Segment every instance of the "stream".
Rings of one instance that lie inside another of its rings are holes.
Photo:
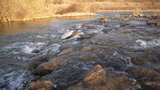
[[[97,24],[96,29],[99,30],[104,29],[117,31],[116,30],[117,28],[121,28],[124,24],[125,23],[118,20],[112,18],[115,17],[122,17],[120,16],[126,17],[130,15],[132,13],[119,13],[115,12],[117,13],[97,13],[97,14],[96,18],[86,19],[80,20],[82,19],[60,19],[52,20],[37,22],[24,22],[6,24],[0,26],[0,90],[21,90],[21,87],[25,87],[26,83],[34,78],[31,73],[28,69],[28,65],[34,57],[35,57],[42,54],[50,55],[52,56],[60,52],[61,52],[61,47],[64,43],[62,41],[61,37],[69,28],[73,26],[77,27],[77,28],[81,26],[82,23],[91,23],[95,21],[98,17],[105,16],[109,17],[109,22],[108,28],[104,27],[100,25],[98,26]],[[142,39],[139,39],[135,40],[135,44],[128,47],[140,50],[146,48],[155,47],[160,46],[160,34],[156,36],[152,37],[151,36],[147,36],[147,33],[151,31],[149,30],[159,30],[159,28],[150,26],[147,25],[145,19],[141,21],[131,20],[126,23],[130,26],[127,28],[135,28],[143,30],[147,30],[142,33],[139,33],[145,36],[143,37],[138,37]],[[137,38],[136,34],[132,36]],[[109,31],[104,31],[105,34]],[[132,40],[134,38],[128,38]],[[129,29],[128,32],[130,32]],[[158,31],[156,32],[159,33]]]

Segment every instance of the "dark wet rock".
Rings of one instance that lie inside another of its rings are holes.
[[[107,23],[108,19],[107,17],[100,17],[99,19],[98,17],[98,21],[100,24],[104,24]]]
[[[7,83],[5,81],[1,81],[0,84],[0,89],[2,89],[7,87]]]
[[[35,80],[37,81],[32,81],[30,84],[30,90],[55,90],[54,87],[55,87],[53,83],[51,81],[43,80]]]
[[[139,50],[138,52],[138,50],[132,53],[130,57],[131,57],[131,60],[133,64],[138,65],[149,65],[154,64],[152,65],[159,63],[160,61],[159,62],[160,56],[159,58],[160,53],[158,52],[159,50],[159,48],[150,48],[143,50]]]
[[[39,53],[41,51],[37,49],[36,49],[31,52],[33,53]]]
[[[115,29],[112,27],[108,27],[108,26],[102,30],[103,32],[107,34],[109,32]]]
[[[29,65],[29,69],[32,70],[34,69],[39,65],[43,63],[48,61],[49,60],[48,56],[44,55],[41,55],[37,56],[31,59],[31,61]]]
[[[37,75],[44,75],[49,73],[53,71],[54,70],[58,69],[58,68],[66,63],[66,60],[62,60],[66,58],[60,58],[56,57],[58,58],[53,58],[53,59],[47,62],[41,64],[35,69],[33,73]]]
[[[135,67],[128,68],[127,72],[132,76],[139,79],[146,79],[155,80],[159,78],[160,80],[160,73],[159,73],[153,69],[150,68],[140,67],[141,66],[137,67],[139,66]]]
[[[136,82],[135,82],[131,80],[129,80],[129,78],[124,74],[112,73],[111,75],[111,72],[106,71],[101,65],[97,65],[93,67],[86,75],[83,80],[83,81],[80,82],[76,84],[69,87],[68,88],[67,90],[138,90],[138,87],[136,86]]]
[[[132,58],[132,63],[136,65],[143,65],[148,64],[148,60],[147,62],[146,60],[142,58],[143,59],[138,58],[140,59],[136,58]]]
[[[106,72],[101,65],[96,65],[92,70],[88,72],[84,79],[85,80],[83,80],[86,85],[94,85],[92,86],[97,85],[98,85],[102,84],[106,82],[105,79],[106,81]]]
[[[61,53],[57,54],[60,55],[64,55],[70,53],[71,53],[75,50],[72,48],[67,48],[63,50],[62,49]]]
[[[66,89],[67,86],[68,88],[68,86],[76,83],[83,79],[84,75],[84,74],[86,71],[86,66],[88,66],[83,63],[79,63],[74,62],[70,63],[69,63],[65,65],[59,69],[55,71],[54,71],[51,73],[41,78],[47,80],[52,80],[57,86],[57,88],[60,88],[62,90]]]
[[[153,26],[158,26],[159,28],[160,24],[159,21],[160,23],[160,17],[155,17],[148,20],[147,24]],[[156,18],[155,20],[154,18]]]
[[[143,85],[143,90],[159,90],[160,88],[160,80],[156,80],[158,81],[145,81]]]
[[[88,24],[82,24],[82,27],[80,27],[87,30],[90,29],[96,29],[96,25]]]
[[[86,62],[95,62],[98,58],[96,54],[94,53],[88,52],[85,52],[81,53],[79,57],[81,61]]]
[[[133,67],[128,69],[128,73],[133,77],[136,78],[141,85],[142,86],[142,90],[159,90],[160,84],[160,73],[159,73],[153,69],[149,68],[141,67]]]
[[[95,49],[91,46],[87,46],[85,47],[84,47],[80,50],[83,51],[91,51]]]

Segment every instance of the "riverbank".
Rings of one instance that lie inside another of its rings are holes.
[[[20,21],[24,21],[40,19],[47,18],[71,16],[87,16],[94,15],[95,13],[95,12],[111,10],[133,10],[133,11],[138,8],[138,9],[143,10],[159,10],[160,2],[150,1],[142,1],[138,2],[130,1],[114,1],[116,2],[110,1],[97,2],[95,1],[91,2],[87,1],[86,2],[80,1],[79,2],[75,1],[72,2],[72,1],[60,3],[54,3],[50,1],[46,2],[44,1],[46,0],[40,0],[39,2],[35,1],[30,2],[26,0],[17,1],[11,0],[13,1],[6,1],[0,2],[1,9],[0,12],[0,22]]]

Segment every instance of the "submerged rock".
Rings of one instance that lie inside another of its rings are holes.
[[[156,80],[158,81],[145,81],[144,83],[144,87],[143,85],[144,90],[159,90],[160,88],[160,80]]]
[[[130,68],[127,70],[130,75],[131,76],[137,79],[139,83],[140,83],[143,90],[159,90],[160,86],[160,73],[156,72],[154,69],[142,67],[133,67],[131,68]]]
[[[49,56],[55,55],[56,54],[60,52],[61,45],[57,43],[53,44],[52,44],[45,48],[42,52],[43,53],[44,53]]]
[[[53,58],[53,59],[47,62],[41,64],[35,69],[33,73],[37,75],[44,75],[49,73],[52,72],[52,71],[57,69],[61,66],[65,64],[66,60],[64,60],[61,58]]]
[[[153,80],[159,78],[160,80],[160,73],[156,72],[154,69],[142,67],[138,66],[140,67],[132,67],[127,70],[129,74],[130,74],[134,77],[137,78],[141,78],[144,79],[142,78],[146,79],[144,78],[148,79],[152,79]]]
[[[74,85],[72,85],[66,90],[138,90],[138,87],[136,86],[136,82],[133,81],[128,78],[125,74],[121,74],[110,72],[109,72],[100,65],[97,65],[93,67],[86,75],[83,80],[83,81],[80,82]]]
[[[39,65],[43,63],[48,61],[49,59],[47,55],[39,55],[31,59],[31,61],[29,65],[29,69],[32,70],[34,69]]]
[[[86,85],[92,85],[92,86],[96,85],[100,85],[106,82],[106,72],[101,65],[96,65],[92,70],[88,72],[89,73],[85,76],[84,80],[83,80]]]
[[[53,83],[51,81],[43,80],[35,80],[37,81],[32,81],[30,84],[30,90],[55,90],[54,87],[55,87]]]

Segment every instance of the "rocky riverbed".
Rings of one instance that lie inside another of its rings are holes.
[[[56,24],[52,27],[48,28],[48,30],[40,32],[31,32],[16,34],[15,35],[1,36],[0,53],[0,90],[160,90],[160,23],[160,16],[133,16],[129,14],[113,14],[116,16],[110,16],[107,14],[102,14],[95,19],[89,20],[76,21],[72,21]],[[53,27],[56,30],[52,30]]]

